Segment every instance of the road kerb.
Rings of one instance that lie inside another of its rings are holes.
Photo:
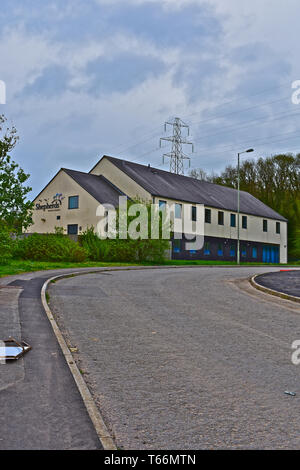
[[[65,358],[82,398],[97,434],[99,439],[103,446],[104,450],[118,450],[111,435],[110,434],[89,390],[81,374],[69,349],[52,313],[47,303],[46,296],[47,287],[51,281],[68,276],[68,274],[61,275],[50,278],[44,283],[41,292],[41,300],[46,313]],[[84,274],[79,272],[73,273],[72,275]]]
[[[300,303],[300,297],[295,296],[271,289],[261,285],[257,283],[255,279],[262,274],[256,274],[250,278],[250,282],[253,287],[265,293],[282,298],[282,299],[289,300],[295,302]]]

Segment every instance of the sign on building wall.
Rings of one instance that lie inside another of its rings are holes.
[[[52,200],[51,202],[51,198],[39,199],[39,203],[36,203],[35,208],[36,210],[51,211],[55,211],[60,210],[60,209],[62,205],[62,201],[66,198],[61,194],[63,193],[57,193],[57,194],[53,196]]]

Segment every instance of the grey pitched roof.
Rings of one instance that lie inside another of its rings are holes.
[[[84,189],[99,202],[103,204],[106,203],[114,205],[116,208],[119,204],[119,195],[126,195],[102,175],[98,176],[93,174],[62,168],[63,172],[64,171],[80,185]]]
[[[178,175],[162,170],[116,158],[108,156],[104,156],[125,173],[152,195],[186,202],[203,204],[207,206],[226,210],[237,211],[237,189],[230,188],[189,177]],[[247,192],[240,191],[240,212],[247,214],[285,221],[288,220]]]

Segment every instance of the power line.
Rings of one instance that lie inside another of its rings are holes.
[[[252,141],[248,141],[235,144],[240,147],[228,148],[224,148],[223,150],[219,151],[214,151],[208,152],[208,155],[209,154],[216,155],[222,153],[234,152],[238,152],[242,146],[246,145],[245,146],[250,143],[255,143],[257,140],[250,140]],[[296,133],[298,134],[293,137],[289,137],[277,140],[270,141],[268,140],[257,145],[255,146],[258,147],[264,146],[267,144],[272,145],[279,142],[283,141],[300,137],[298,132]],[[281,134],[283,135],[290,134],[288,133],[284,133],[286,134]],[[202,152],[205,152],[205,149],[203,149]],[[262,140],[263,139],[258,139],[258,140]],[[205,155],[207,155],[207,153],[206,152]],[[200,156],[203,157],[203,155]]]
[[[250,125],[257,122],[261,122],[261,121],[267,124],[269,122],[289,117],[300,116],[299,112],[295,113],[280,113],[274,117],[269,119],[264,119],[264,118],[248,121],[242,126],[237,127],[231,126],[227,127],[224,131],[221,131],[217,133],[211,134],[206,134],[202,137],[204,138],[209,137],[213,137],[227,132],[231,130],[233,131],[246,128]],[[159,149],[160,148],[156,147],[152,149],[143,153],[144,154],[139,154],[139,156],[138,161],[142,157],[149,154],[153,153],[154,151],[158,151]],[[125,150],[125,151],[139,145],[139,143],[138,143],[133,146]],[[207,148],[203,148],[199,150],[204,152]],[[141,142],[147,142],[153,138],[150,138],[145,141]],[[198,142],[200,141],[196,141],[194,142]]]
[[[289,96],[276,100],[275,100],[246,108],[235,111],[221,115],[218,115],[205,120],[199,121],[191,121],[191,123],[198,124],[209,122],[214,120],[229,116],[235,114],[248,111],[254,109],[265,106],[277,103],[288,99],[289,97],[290,99],[290,94]]]
[[[148,155],[156,151],[160,151],[162,149],[160,148],[165,148],[168,146],[162,146],[164,147],[156,147],[152,149],[141,154],[139,154],[138,158],[135,158],[134,156],[134,160],[138,162],[142,161],[144,156]]]
[[[285,84],[284,84],[274,87],[268,89],[262,90],[259,92],[254,93],[246,96],[244,98],[240,97],[234,99],[220,104],[215,106],[213,109],[231,104],[237,101],[242,101],[247,99],[250,97],[256,96],[267,93],[267,92],[277,90],[275,89],[280,89],[287,86],[288,84],[291,85],[292,81],[291,83],[290,81]],[[199,111],[195,112],[185,116],[185,118],[187,118],[194,115],[199,114]]]
[[[263,106],[265,106],[286,100],[287,99],[286,97],[278,100],[276,100],[258,105],[253,106],[245,109],[224,114],[225,115],[217,116],[213,117],[206,120],[203,120],[197,123],[199,124],[212,121],[213,120],[217,119],[231,115],[246,111],[259,108]],[[148,138],[132,145],[132,146],[126,148],[120,151],[118,151],[122,153],[127,151],[151,140],[155,137],[159,135],[159,131],[153,134]],[[144,135],[148,135],[150,134],[146,134]]]
[[[275,138],[278,137],[282,136],[296,133],[300,138],[299,131],[294,131],[296,130],[292,131],[291,131],[280,134],[272,135],[273,136],[262,137],[254,139],[250,139],[246,141],[241,141],[243,142],[238,143],[238,145],[245,145],[257,142],[258,141]],[[210,149],[205,147],[203,148],[198,149],[198,151],[202,152]],[[223,148],[225,149],[229,147],[231,146],[227,146]]]
[[[248,121],[247,121],[241,126],[236,127],[234,126],[229,126],[225,128],[225,130],[212,134],[206,134],[202,135],[202,137],[201,142],[203,138],[212,137],[226,133],[230,131],[234,131],[246,128],[250,125],[252,125],[258,122],[262,122],[266,123],[288,117],[300,116],[300,115],[299,111],[295,113],[280,113],[274,117],[269,119],[261,118]],[[195,140],[196,143],[200,141]]]
[[[151,131],[150,131],[142,135],[148,138],[142,141],[131,146],[131,142],[121,144],[116,147],[111,151],[116,152],[116,151],[123,152],[131,149],[138,145],[142,144],[150,140],[151,140],[159,134],[158,128],[156,127]],[[240,97],[224,103],[218,105],[213,108],[214,109],[218,108],[222,106],[226,106],[234,102],[247,99],[249,97],[257,96],[263,94],[267,93],[267,92],[282,88],[287,85],[284,84],[279,86],[268,89],[263,90],[259,92],[253,94],[249,94],[247,97],[243,98]],[[208,122],[212,120],[216,119],[220,117],[224,117],[225,115],[218,116],[218,115],[208,120],[203,120],[198,123]],[[272,104],[279,101],[275,101],[271,102],[255,106],[255,107],[259,107],[268,104]],[[187,117],[195,115],[200,113],[199,111],[190,114],[185,117]],[[129,143],[130,147],[127,147],[123,150],[122,147],[127,145]],[[244,110],[233,112],[236,113],[241,112]],[[152,136],[148,139],[149,134]],[[247,108],[247,110],[251,109],[255,108]],[[231,112],[227,115],[232,114]],[[278,100],[281,101],[283,100]]]
[[[262,140],[266,140],[266,144],[271,143],[269,144],[273,144],[268,139],[275,137],[279,137],[283,135],[288,135],[293,134],[296,132],[298,137],[298,132],[297,131],[293,131],[285,133],[274,136],[264,137],[257,139],[252,139],[248,141],[245,141],[235,144],[241,146],[248,143],[253,143],[258,142]],[[223,147],[223,150],[217,150],[215,151],[205,147],[203,148],[198,149],[197,153],[202,152],[207,154],[207,150],[210,150],[209,154],[217,155],[218,154],[237,150],[234,148],[232,148],[232,145],[230,146]],[[145,152],[141,154],[139,154],[138,158],[134,158],[135,161],[139,161],[143,160],[143,157],[152,153],[156,151],[160,150],[161,147],[156,147],[152,149]],[[275,143],[278,141],[274,141],[276,142],[272,142]],[[288,139],[284,139],[282,140],[286,140]]]
[[[146,136],[151,135],[150,137],[146,139],[131,145],[128,147],[124,147],[126,148],[122,149],[126,144],[122,144],[114,149],[113,152],[117,151],[119,152],[123,152],[135,147],[141,144],[149,141],[156,137],[160,134],[160,131],[158,131],[154,133],[148,133],[143,136]],[[121,147],[120,151],[116,149],[120,148]]]
[[[120,151],[121,153],[126,152],[129,150],[133,149],[133,148],[137,147],[137,146],[150,141],[151,140],[155,137],[157,137],[160,133],[161,132],[157,132],[156,134],[149,138],[140,142],[135,143],[135,144]]]

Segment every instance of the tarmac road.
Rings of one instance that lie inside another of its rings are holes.
[[[83,373],[92,390],[106,422],[114,436],[118,447],[128,449],[225,449],[240,448],[255,449],[300,449],[300,367],[291,364],[292,341],[300,338],[300,306],[257,291],[245,280],[254,274],[277,270],[279,268],[231,268],[188,268],[129,271],[90,274],[61,280],[49,287],[50,305],[73,346],[79,349],[78,358]],[[285,391],[297,392],[296,396],[285,395]]]

